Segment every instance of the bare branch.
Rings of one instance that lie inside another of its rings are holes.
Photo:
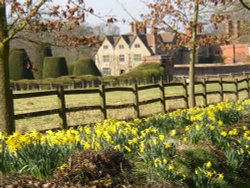
[[[240,4],[241,3],[243,7],[250,11],[250,7],[242,0],[239,0]]]
[[[13,30],[12,33],[9,34],[8,37],[3,40],[3,43],[5,43],[11,40],[17,33],[21,31],[27,26],[34,15],[36,15],[36,14],[42,6],[46,1],[47,0],[41,0],[37,5],[34,10],[35,12],[27,17],[20,26]]]

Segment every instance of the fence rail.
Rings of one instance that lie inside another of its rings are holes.
[[[198,79],[203,79],[218,78],[228,78],[243,77],[250,76],[250,71],[245,71],[241,72],[232,73],[216,74],[211,74],[197,75],[195,76],[197,80]],[[178,75],[174,75],[175,80],[176,79],[180,79],[184,78],[188,79],[189,76],[185,74],[180,74]]]
[[[72,112],[85,111],[96,110],[100,110],[102,116],[102,120],[107,118],[107,109],[116,109],[133,108],[134,112],[134,117],[141,118],[140,106],[148,104],[157,103],[161,103],[161,112],[166,114],[166,103],[170,100],[183,99],[185,108],[189,108],[188,99],[188,84],[185,79],[179,83],[165,83],[161,80],[158,84],[152,84],[144,86],[140,86],[136,84],[132,86],[126,87],[107,87],[103,84],[98,87],[100,88],[88,89],[67,90],[62,86],[58,87],[57,90],[49,91],[43,91],[28,93],[19,93],[13,94],[13,99],[20,99],[37,97],[52,96],[57,96],[58,104],[58,108],[48,110],[18,114],[14,115],[15,120],[37,117],[55,114],[58,114],[61,120],[60,124],[63,129],[68,129],[67,113]],[[223,101],[225,94],[233,94],[236,101],[237,99],[238,101],[240,92],[247,92],[247,97],[250,98],[250,80],[248,75],[247,77],[240,80],[236,79],[232,81],[223,80],[222,78],[215,80],[211,81],[204,79],[201,81],[195,83],[196,86],[199,85],[201,86],[201,91],[194,94],[197,97],[202,97],[203,103],[206,107],[208,104],[207,99],[209,95],[216,95],[220,96],[220,101]],[[99,94],[100,101],[99,105],[76,107],[67,107],[66,103],[65,96],[70,95],[75,95],[77,94]],[[118,92],[116,91],[129,92],[133,95],[133,102],[115,105],[108,105],[106,101],[106,96],[108,92]],[[160,97],[158,96],[155,98],[150,99],[141,101],[139,99],[140,91],[151,89],[156,89],[154,88],[158,88],[160,92]],[[182,95],[167,95],[166,97],[165,91],[171,87],[175,87],[178,86],[182,88]],[[218,84],[218,90],[214,91],[208,91],[208,84]],[[232,90],[225,90],[224,87],[227,84],[234,84]],[[245,82],[246,87],[239,88],[239,84]]]

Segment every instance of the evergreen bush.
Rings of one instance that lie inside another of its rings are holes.
[[[78,60],[75,65],[73,72],[73,75],[78,76],[86,75],[101,76],[101,74],[96,65],[95,66],[95,62],[92,59],[88,58],[85,58]]]
[[[73,64],[69,64],[68,67],[68,75],[73,75],[73,73],[75,65]]]
[[[164,75],[166,71],[164,66],[160,65],[162,64],[154,63],[144,63],[139,65],[126,74],[123,75],[122,78],[133,79],[147,79],[153,77],[159,77]]]
[[[48,78],[56,78],[61,76],[68,75],[68,70],[66,60],[64,57],[45,57],[44,61],[43,72],[43,79]]]
[[[32,63],[30,61],[25,49],[19,49],[15,48],[11,50],[9,58],[9,69],[10,79],[13,80],[29,79],[33,79],[32,67]]]
[[[50,46],[43,44],[38,46],[37,46],[36,50],[36,54],[34,64],[34,75],[36,79],[42,79],[43,69],[44,58],[47,57],[51,57],[52,55],[52,51]]]

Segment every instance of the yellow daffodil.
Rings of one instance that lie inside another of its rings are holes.
[[[220,173],[222,174],[218,174],[218,179],[223,180],[224,178],[224,174]]]
[[[227,132],[223,131],[221,131],[220,134],[221,136],[226,137],[227,136]]]
[[[162,141],[165,139],[165,136],[162,134],[159,135],[159,140]]]
[[[213,173],[209,171],[209,173],[208,171],[206,175],[209,179],[210,178],[213,176]]]
[[[176,168],[172,165],[169,165],[168,168],[168,170],[172,171],[173,170]]]
[[[175,136],[176,134],[176,130],[171,130],[169,134],[171,135],[169,136]]]
[[[206,167],[209,168],[213,167],[212,166],[212,163],[210,161],[206,163]]]

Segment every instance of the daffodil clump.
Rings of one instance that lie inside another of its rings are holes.
[[[224,174],[222,173],[217,173],[212,167],[212,163],[209,161],[202,166],[203,167],[198,167],[195,169],[195,173],[193,176],[193,177],[196,187],[203,188],[208,188],[221,187],[226,186],[226,182],[224,180]]]
[[[212,164],[208,163],[202,167],[198,167],[193,169],[193,174],[182,169],[179,164],[181,154],[180,149],[183,144],[197,144],[202,141],[209,141],[223,152],[226,159],[226,165],[236,171],[240,170],[245,161],[249,160],[250,156],[250,133],[248,125],[237,127],[229,126],[241,120],[244,113],[248,113],[250,108],[250,100],[244,101],[232,102],[228,101],[222,102],[217,105],[210,105],[208,108],[202,107],[180,110],[167,114],[161,114],[151,117],[143,119],[136,119],[130,122],[111,120],[107,120],[102,123],[67,130],[49,131],[43,134],[34,130],[30,132],[22,134],[18,132],[8,136],[0,132],[0,170],[2,173],[11,172],[28,172],[40,178],[46,177],[52,174],[54,170],[58,168],[64,164],[70,154],[80,149],[92,149],[98,151],[107,148],[113,148],[125,154],[134,164],[134,168],[143,173],[148,181],[162,180],[171,181],[185,181],[185,179],[192,179],[200,185],[206,181],[209,186],[213,182],[224,182],[224,174],[211,169]]]

